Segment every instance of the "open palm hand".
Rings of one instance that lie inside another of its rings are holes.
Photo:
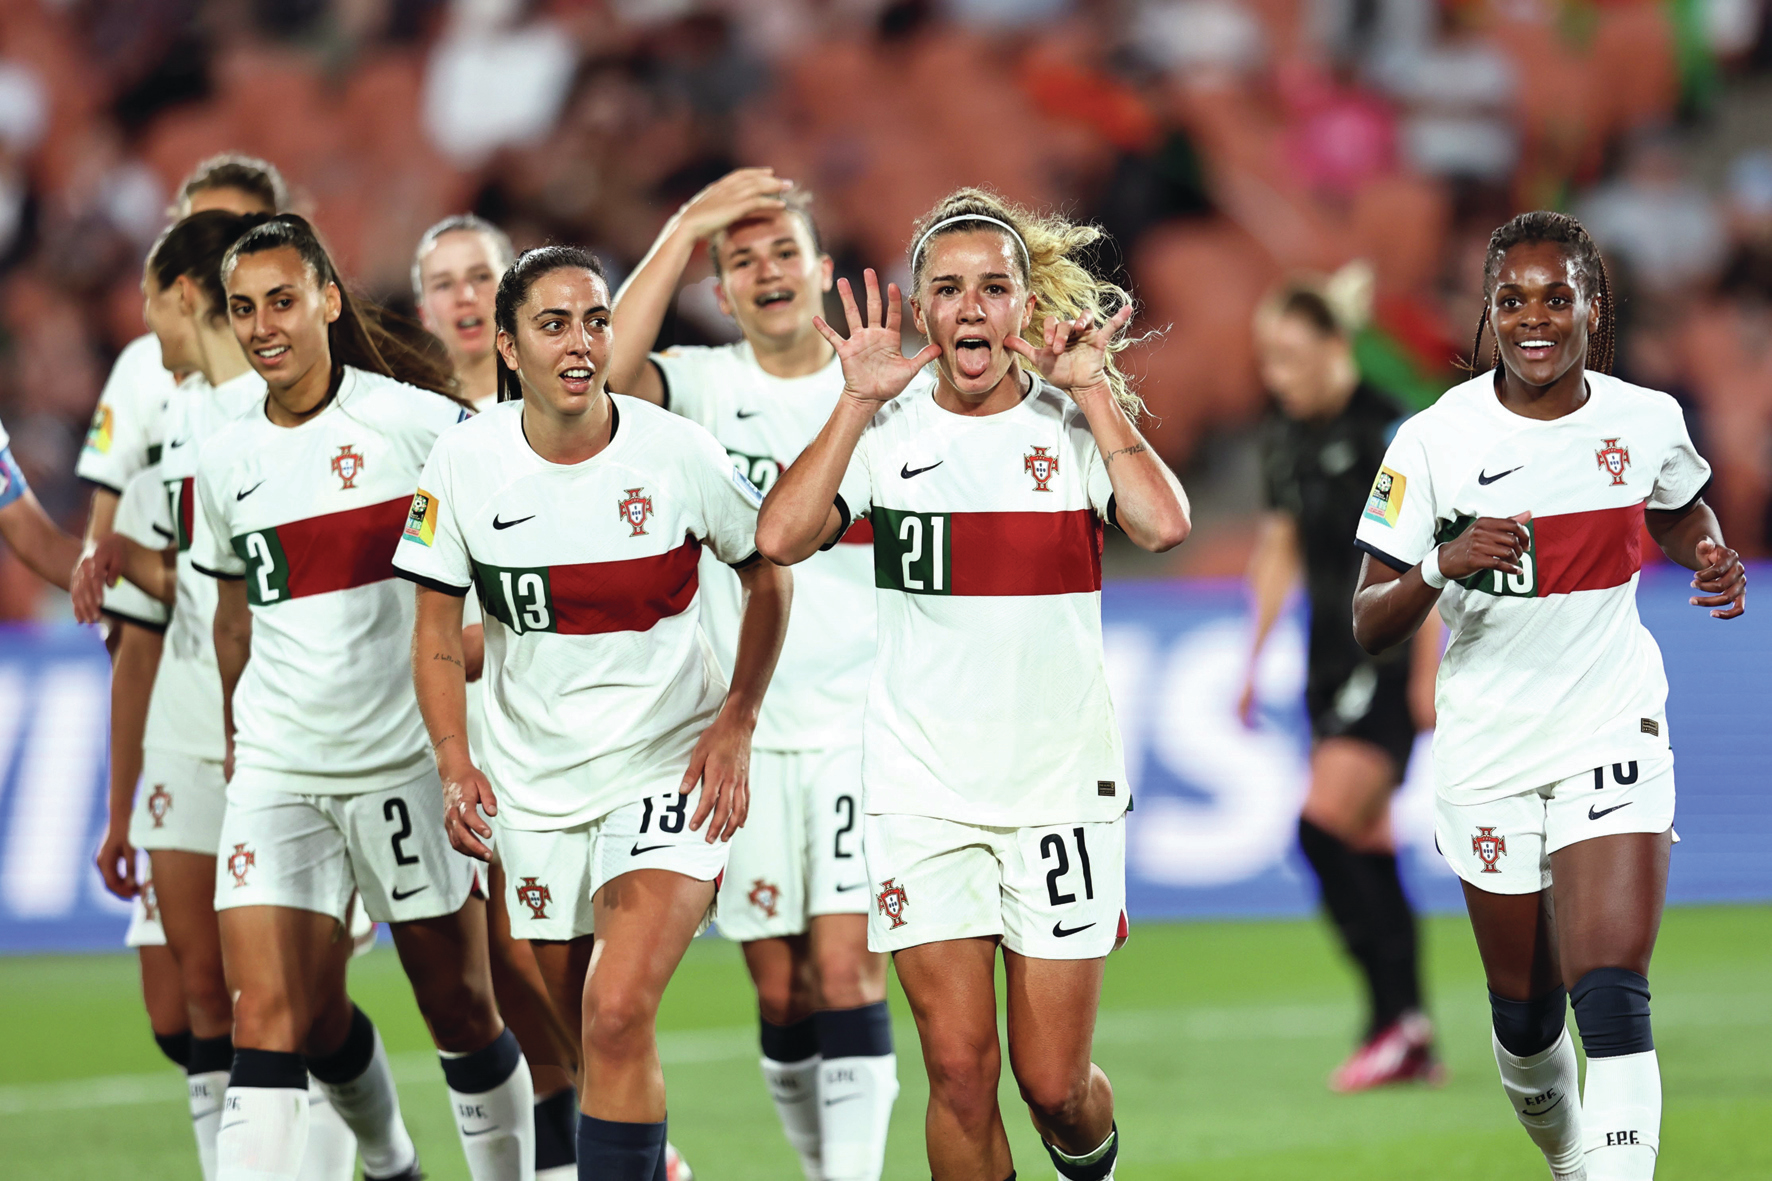
[[[845,393],[859,400],[884,404],[899,395],[923,366],[940,356],[940,347],[931,343],[913,357],[905,357],[902,351],[901,310],[902,296],[896,285],[889,282],[883,309],[877,275],[871,268],[864,272],[868,318],[864,321],[847,279],[837,281],[850,335],[846,338],[838,334],[822,317],[815,317],[815,326],[837,352],[845,379]]]
[[[1128,303],[1108,320],[1098,326],[1087,316],[1072,320],[1049,317],[1045,321],[1042,343],[1037,347],[1016,335],[1005,341],[1005,347],[1029,361],[1049,383],[1076,394],[1108,383],[1105,368],[1112,339],[1131,319],[1133,308]]]

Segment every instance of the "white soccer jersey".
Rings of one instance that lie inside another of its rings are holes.
[[[1108,692],[1100,620],[1102,521],[1111,518],[1111,485],[1087,423],[1072,398],[1042,381],[1015,409],[976,419],[937,407],[931,385],[919,383],[880,410],[864,432],[841,487],[839,508],[855,519],[870,517],[879,615],[878,655],[865,709],[863,779],[868,813],[914,813],[980,825],[1015,827],[1113,819],[1125,810],[1129,797],[1118,728]]]
[[[114,519],[115,531],[150,549],[161,550],[171,544],[172,531],[161,486],[159,465],[151,465],[135,474],[125,485]],[[157,632],[166,632],[170,612],[165,604],[142,591],[126,579],[104,589],[102,608],[105,614]]]
[[[397,786],[421,772],[429,751],[410,676],[413,593],[396,578],[391,562],[424,460],[438,436],[467,412],[443,396],[347,367],[335,398],[321,412],[294,429],[275,426],[264,413],[250,413],[217,430],[200,448],[191,556],[198,570],[219,578],[243,579],[253,618],[251,655],[234,697],[236,764],[275,774],[283,791],[300,794],[352,794]]]
[[[163,418],[176,388],[172,375],[164,368],[158,339],[150,333],[131,341],[118,355],[106,382],[76,466],[77,476],[120,494],[133,474],[158,460],[163,438]]]
[[[181,383],[167,407],[164,448],[158,470],[162,484],[160,500],[172,535],[165,543],[176,544],[176,599],[147,716],[144,749],[176,753],[217,762],[225,757],[225,735],[222,724],[220,679],[213,643],[213,623],[217,599],[215,579],[196,570],[191,547],[197,509],[195,488],[198,454],[204,441],[230,422],[254,411],[261,414],[266,385],[251,369],[215,388],[199,373]]]
[[[1549,422],[1521,417],[1502,407],[1489,372],[1450,390],[1433,406],[1404,423],[1389,449],[1357,531],[1357,544],[1375,559],[1405,571],[1480,516],[1509,517],[1530,511],[1532,543],[1519,576],[1485,571],[1443,591],[1439,608],[1451,632],[1438,677],[1434,761],[1437,790],[1455,803],[1478,802],[1545,785],[1607,762],[1668,759],[1665,676],[1658,646],[1639,620],[1635,601],[1646,509],[1681,510],[1700,496],[1711,471],[1689,440],[1680,409],[1669,396],[1590,371],[1588,401],[1573,413]]]
[[[441,439],[426,466],[394,563],[402,573],[424,585],[458,595],[476,586],[485,614],[483,767],[500,795],[500,824],[524,830],[555,830],[582,824],[662,790],[673,790],[701,733],[724,702],[726,683],[699,625],[698,560],[705,544],[721,562],[740,563],[752,556],[759,495],[705,430],[642,401],[613,395],[618,421],[609,447],[582,464],[551,464],[532,451],[522,431],[522,403],[502,403]]]
[[[819,749],[856,744],[876,646],[876,622],[871,523],[863,518],[847,531],[841,544],[796,566],[793,608],[781,656],[753,738],[755,747],[774,750]],[[775,378],[757,364],[749,343],[710,348],[677,348],[653,356],[667,387],[667,408],[702,425],[723,444],[735,465],[764,493],[824,427],[844,386],[841,368],[835,357],[816,373],[793,379]],[[704,554],[701,572],[705,627],[725,669],[730,670],[735,654],[742,600],[739,583],[730,570]]]

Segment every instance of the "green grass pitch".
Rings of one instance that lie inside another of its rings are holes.
[[[1302,921],[1142,925],[1110,963],[1095,1056],[1114,1082],[1123,1146],[1121,1180],[1262,1181],[1308,1177],[1318,1181],[1471,1181],[1548,1176],[1498,1090],[1489,1048],[1487,1008],[1474,946],[1462,917],[1427,923],[1428,973],[1451,1081],[1441,1090],[1407,1089],[1346,1098],[1328,1094],[1323,1079],[1347,1049],[1358,1017],[1353,983],[1320,924]],[[180,1078],[159,1056],[145,1028],[130,956],[0,958],[0,1176],[154,1181],[197,1176]],[[1664,926],[1653,977],[1655,1021],[1667,1095],[1659,1178],[1716,1181],[1772,1175],[1772,906],[1671,909]],[[756,1070],[752,1002],[736,948],[716,939],[696,943],[666,997],[661,1025],[674,1139],[704,1181],[796,1181],[800,1171],[783,1141]],[[406,1116],[434,1181],[466,1178],[439,1072],[392,953],[380,950],[355,964],[351,990],[381,1026],[395,1060]],[[925,1089],[912,1026],[896,993],[902,1093],[896,1110],[885,1176],[896,1181],[927,1179],[921,1135]],[[1053,1176],[1006,1077],[1002,1104],[1022,1177]]]

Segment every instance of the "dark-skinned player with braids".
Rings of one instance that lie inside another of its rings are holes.
[[[1485,262],[1485,306],[1472,361],[1492,332],[1491,366],[1403,425],[1384,459],[1358,526],[1357,543],[1366,553],[1352,609],[1356,639],[1373,654],[1405,641],[1437,605],[1451,632],[1437,682],[1434,752],[1437,845],[1461,880],[1490,991],[1494,1050],[1505,1091],[1557,1181],[1643,1181],[1654,1176],[1661,1110],[1660,1076],[1651,1032],[1647,973],[1663,907],[1672,839],[1674,787],[1662,656],[1634,606],[1644,527],[1669,558],[1694,571],[1692,603],[1725,620],[1745,611],[1745,571],[1702,497],[1711,469],[1695,450],[1673,398],[1612,378],[1614,299],[1598,249],[1577,221],[1560,213],[1534,212],[1515,217],[1492,235]],[[1588,1061],[1586,1093],[1577,1095],[1576,1056],[1564,1024],[1571,1001]]]

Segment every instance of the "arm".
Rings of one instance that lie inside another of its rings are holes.
[[[880,407],[900,394],[924,365],[940,356],[940,347],[931,343],[912,358],[902,356],[901,297],[896,284],[888,284],[884,309],[875,272],[868,268],[865,277],[868,318],[864,323],[847,279],[837,281],[851,335],[845,340],[819,316],[814,324],[837,351],[846,382],[831,417],[812,443],[776,482],[762,506],[757,523],[756,541],[759,552],[772,562],[785,567],[805,560],[833,538],[844,522],[833,504],[862,432]]]
[[[1415,634],[1411,652],[1411,663],[1406,693],[1411,717],[1418,730],[1432,730],[1437,720],[1435,697],[1441,652],[1442,621],[1436,609],[1429,612]]]
[[[87,623],[96,621],[102,608],[105,588],[116,584],[119,578],[125,578],[144,593],[171,607],[176,601],[176,547],[150,548],[120,533],[110,533],[102,538],[74,567],[71,588],[76,618]]]
[[[64,590],[69,588],[71,574],[81,555],[81,542],[63,530],[52,521],[30,490],[26,488],[20,496],[0,510],[0,535],[28,567],[46,581]]]
[[[1644,517],[1650,534],[1670,559],[1696,572],[1691,585],[1703,593],[1689,599],[1691,605],[1709,607],[1714,618],[1727,619],[1738,617],[1745,612],[1746,573],[1737,553],[1723,544],[1721,529],[1711,508],[1700,498],[1682,511],[1647,510]]]
[[[747,168],[734,171],[701,191],[670,218],[647,254],[616,295],[612,311],[612,346],[607,385],[613,390],[661,405],[665,389],[656,369],[648,362],[648,355],[677,292],[679,280],[701,242],[742,218],[785,208],[778,195],[792,183],[775,177],[771,168]]]
[[[106,888],[120,898],[133,898],[140,890],[136,877],[135,850],[129,843],[130,818],[143,760],[142,746],[147,712],[162,647],[162,636],[149,629],[124,621],[113,667],[110,722],[110,755],[107,829],[95,858]]]
[[[463,598],[419,585],[412,653],[413,677],[418,700],[444,787],[444,823],[452,845],[459,851],[483,861],[490,861],[491,827],[486,818],[497,814],[497,799],[489,782],[473,763],[467,744],[466,678],[462,624]]]
[[[114,531],[115,516],[121,499],[119,493],[102,486],[95,486],[92,494],[84,539],[89,544]]]
[[[222,688],[222,710],[226,748],[224,771],[230,781],[233,772],[235,728],[233,706],[234,693],[250,656],[252,619],[244,579],[217,579],[218,601],[213,626],[213,635]]]
[[[1479,518],[1456,538],[1433,549],[1422,563],[1400,572],[1367,554],[1362,563],[1359,585],[1353,600],[1354,638],[1367,653],[1377,654],[1411,637],[1437,603],[1445,582],[1433,587],[1423,578],[1423,567],[1434,561],[1445,581],[1464,579],[1479,571],[1499,569],[1507,573],[1520,573],[1519,560],[1532,541],[1525,525],[1531,514],[1523,513],[1514,518]]]
[[[708,820],[706,841],[729,840],[748,816],[748,774],[752,734],[785,637],[792,594],[792,576],[787,570],[760,556],[736,568],[744,596],[739,636],[729,692],[719,714],[698,741],[678,791],[688,793],[699,779],[705,788],[689,827],[696,832]]]
[[[465,681],[471,683],[478,681],[482,676],[484,665],[484,628],[482,624],[473,624],[462,628],[462,643],[464,663]]]
[[[1256,669],[1259,656],[1288,596],[1299,581],[1302,566],[1296,521],[1290,514],[1271,510],[1263,518],[1255,550],[1250,561],[1247,578],[1253,596],[1256,616],[1254,633],[1244,685],[1238,706],[1238,715],[1245,725],[1253,725]]]

